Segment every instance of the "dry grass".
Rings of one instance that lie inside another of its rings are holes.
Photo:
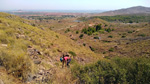
[[[45,62],[43,63],[48,63],[50,59],[51,61],[52,59],[51,63],[47,64],[39,64],[47,69],[52,68],[56,68],[57,73],[52,73],[54,76],[54,78],[52,82],[56,84],[56,83],[65,84],[72,81],[71,76],[70,69],[65,69],[62,71],[60,70],[63,70],[56,67],[61,66],[61,65],[55,66],[57,65],[56,63],[60,64],[59,63],[59,58],[62,53],[72,51],[76,53],[77,55],[75,59],[77,63],[82,63],[80,64],[89,63],[97,59],[101,58],[101,54],[100,56],[98,56],[93,52],[89,49],[85,47],[78,45],[73,41],[69,39],[65,36],[59,34],[47,29],[43,30],[39,28],[31,26],[29,21],[25,20],[22,19],[16,16],[11,15],[4,13],[0,13],[0,19],[2,23],[0,23],[0,60],[2,60],[3,64],[3,65],[6,69],[8,74],[9,73],[11,74],[15,77],[23,81],[25,81],[29,73],[35,73],[39,70],[33,62],[33,61],[31,58],[27,53],[27,48],[29,45],[38,50],[43,54],[40,56],[38,56],[38,58],[43,60]],[[81,58],[86,60],[82,61],[78,60]],[[11,82],[4,79],[7,83],[8,84]],[[4,44],[8,46],[1,46],[1,45],[5,45]],[[57,72],[61,72],[60,74]],[[66,75],[65,74],[67,74],[67,78]],[[67,79],[67,81],[63,81],[66,80]],[[7,73],[6,76],[7,78]]]

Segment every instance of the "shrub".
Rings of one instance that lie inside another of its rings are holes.
[[[56,35],[57,38],[60,38],[58,37],[60,36]]]
[[[83,30],[82,28],[82,33],[86,34],[91,35],[96,32],[95,28],[89,27],[87,28],[89,29],[84,28]]]
[[[84,44],[83,42],[83,46],[86,46],[85,42]]]
[[[133,31],[128,31],[128,33],[133,33]]]
[[[95,63],[83,66],[77,65],[74,66],[71,70],[74,76],[79,79],[78,82],[82,84],[149,84],[150,80],[149,81],[150,75],[150,59],[142,58],[113,58],[109,60],[100,60]]]
[[[133,23],[134,22],[130,20],[129,23]]]
[[[103,52],[103,54],[106,54],[106,52]]]
[[[65,33],[66,33],[70,32],[70,29],[66,29]]]
[[[113,32],[115,29],[112,29]]]
[[[94,35],[98,35],[100,33],[96,32],[94,33],[92,34]]]
[[[89,47],[92,51],[96,51],[94,50],[96,49],[90,46]]]
[[[99,37],[97,36],[95,37],[93,38],[95,39],[99,39]]]
[[[112,30],[109,28],[104,30],[107,32],[110,33]]]
[[[67,52],[73,56],[76,56],[76,53],[72,51]]]
[[[147,35],[143,34],[138,34],[138,36],[145,37]]]
[[[114,83],[118,84],[120,83],[120,84],[124,82],[125,80],[125,73],[124,73],[125,71],[121,69],[115,67],[115,65],[112,65],[114,64],[109,62],[103,61],[99,61],[94,64],[88,65],[83,67],[77,66],[75,67],[77,68],[72,69],[72,72],[74,72],[74,75],[79,78],[79,82],[85,84],[116,84]]]
[[[32,24],[32,26],[37,26],[34,24]]]
[[[98,31],[102,29],[101,24],[97,25],[96,26],[96,31]]]
[[[82,39],[84,35],[82,34],[78,37],[81,39]]]
[[[110,48],[109,51],[112,52],[114,51],[114,48]]]
[[[76,34],[80,33],[78,32],[80,31],[76,31]]]
[[[107,37],[109,38],[113,38],[113,36],[111,35],[109,36]]]
[[[24,81],[26,81],[29,74],[30,73],[32,73],[34,69],[33,62],[27,57],[29,56],[27,56],[23,53],[19,53],[22,51],[19,51],[15,53],[14,49],[13,51],[8,50],[10,51],[9,52],[6,50],[0,50],[0,60],[2,61],[2,65],[5,67],[9,74],[11,74],[15,76],[16,77],[20,78]]]
[[[127,36],[124,35],[120,38],[125,38]]]
[[[89,36],[93,34],[92,33],[91,31],[87,33]]]
[[[106,27],[109,25],[105,24],[105,28]]]
[[[103,29],[101,30],[98,31],[103,34],[105,30]]]

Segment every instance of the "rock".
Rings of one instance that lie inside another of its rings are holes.
[[[34,60],[35,65],[36,64],[40,64],[42,62],[39,60]]]
[[[80,62],[84,61],[84,59],[79,57],[77,58],[76,59]]]
[[[25,38],[25,35],[23,35],[17,34],[16,37],[17,39],[21,38]]]
[[[28,48],[32,48],[33,47],[29,45]]]
[[[44,71],[43,70],[39,70],[39,73],[37,74],[42,75],[44,74]]]
[[[29,55],[31,56],[34,55],[34,49],[30,48],[27,49]]]
[[[43,55],[41,54],[43,53],[38,50],[31,47],[33,46],[28,46],[28,50],[27,48],[28,53],[30,56],[35,55]]]
[[[5,44],[1,44],[2,47],[7,47],[9,45]]]
[[[33,76],[33,80],[37,78],[37,76]]]
[[[31,74],[29,74],[27,78],[28,83],[29,82],[33,80],[33,75]]]
[[[0,84],[4,84],[4,83],[0,78]]]

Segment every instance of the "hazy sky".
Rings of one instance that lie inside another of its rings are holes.
[[[123,8],[126,8],[134,6],[143,6],[150,7],[150,0],[0,0],[0,10],[19,10],[17,9],[26,10],[111,10]]]

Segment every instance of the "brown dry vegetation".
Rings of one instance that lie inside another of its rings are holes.
[[[11,15],[4,13],[0,13],[0,74],[0,78],[3,82],[7,84],[18,83],[37,83],[42,84],[40,83],[64,84],[71,83],[69,84],[78,83],[78,78],[74,77],[73,73],[70,71],[80,64],[82,68],[82,65],[95,62],[100,59],[106,58],[107,59],[118,56],[123,57],[144,57],[149,58],[150,56],[150,28],[150,24],[146,23],[135,23],[131,24],[119,23],[110,23],[100,19],[96,18],[83,21],[79,22],[73,22],[78,18],[70,18],[58,20],[42,20],[41,22],[38,20],[25,20],[17,16]],[[70,53],[72,60],[70,68],[61,68],[61,62],[59,61],[59,57],[66,52]],[[82,29],[90,27],[95,28],[97,24],[101,24],[102,30],[95,32],[90,35],[82,33],[82,31]],[[108,32],[104,30],[110,28],[114,31]],[[30,81],[30,77],[34,77],[36,78]],[[100,37],[100,39],[94,39],[94,37]],[[82,34],[84,35],[81,39],[80,36]],[[9,80],[7,79],[9,75]],[[54,31],[51,30],[56,30]]]
[[[77,63],[83,64],[93,62],[93,61],[101,58],[101,55],[97,54],[96,54],[89,49],[83,46],[79,45],[70,39],[67,38],[67,37],[54,32],[48,29],[43,29],[32,26],[32,22],[31,24],[30,21],[22,19],[16,16],[7,14],[5,13],[0,13],[0,22],[1,20],[0,27],[0,56],[1,66],[5,67],[6,71],[6,74],[1,76],[3,78],[1,79],[4,83],[11,84],[9,83],[14,82],[16,81],[12,78],[15,77],[17,81],[18,79],[22,82],[28,82],[29,78],[29,76],[35,76],[42,71],[43,73],[47,71],[49,75],[46,82],[53,83],[62,83],[66,84],[65,83],[73,81],[71,74],[69,69],[65,68],[62,71],[61,66],[61,64],[59,60],[59,58],[62,54],[66,52],[73,51],[78,56],[74,57],[72,55],[73,61],[72,66]],[[43,80],[39,78],[36,79],[29,82],[34,83],[36,82],[39,83]],[[10,76],[11,81],[7,81],[7,77],[8,75],[12,75],[12,77]],[[37,64],[35,61],[40,60],[41,63]],[[33,55],[32,50],[35,50]],[[38,54],[35,51],[41,52]]]

